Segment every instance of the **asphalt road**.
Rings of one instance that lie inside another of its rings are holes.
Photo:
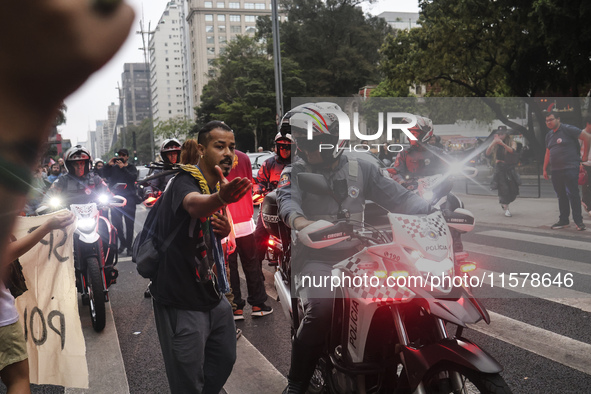
[[[502,375],[514,393],[587,393],[591,384],[591,282],[591,231],[578,232],[571,229],[552,231],[548,227],[528,225],[526,220],[502,224],[480,221],[474,231],[463,236],[465,247],[478,266],[475,276],[493,278],[474,291],[491,313],[491,325],[480,323],[464,331],[464,336],[476,343],[498,360],[505,367]],[[168,388],[154,324],[150,301],[142,296],[148,282],[135,272],[135,266],[125,257],[119,264],[120,276],[117,284],[111,287],[111,305],[130,393],[168,393]],[[283,380],[276,380],[273,391],[262,384],[273,376],[285,377],[289,369],[290,355],[290,328],[279,303],[272,299],[276,295],[272,285],[271,267],[263,263],[266,274],[266,284],[274,314],[260,318],[251,317],[247,306],[244,320],[236,323],[243,331],[243,339],[239,340],[239,347],[249,349],[249,357],[238,360],[231,378],[234,382],[227,394],[244,393],[276,393]],[[535,285],[532,274],[547,274],[554,278],[564,278],[567,273],[572,273],[572,284],[555,282],[548,287]],[[63,388],[42,386],[35,388],[34,392],[44,393],[63,392]],[[550,224],[554,218],[545,204],[537,212]],[[511,272],[522,279],[528,274],[528,281],[509,282]],[[146,212],[140,208],[137,215],[137,229],[145,217]],[[87,392],[101,392],[98,386]],[[539,200],[532,199],[530,204],[539,204]],[[260,389],[251,389],[254,382]],[[243,280],[242,292],[247,293]]]
[[[496,277],[501,273],[540,274],[563,275],[569,272],[574,273],[572,287],[533,288],[530,283],[520,283],[518,288],[510,288],[508,281],[502,288],[500,283],[486,286],[479,290],[483,302],[490,312],[493,320],[490,326],[479,324],[465,331],[465,336],[482,347],[500,362],[505,369],[502,375],[515,393],[587,393],[591,384],[591,333],[589,329],[591,308],[591,281],[590,234],[571,231],[560,232],[539,228],[481,224],[462,239],[481,272]],[[112,305],[131,393],[159,393],[167,390],[149,303],[143,296],[146,280],[139,278],[130,262],[121,262],[121,281],[113,289]],[[261,372],[263,377],[273,369],[285,376],[289,369],[290,332],[288,321],[282,313],[280,304],[270,298],[275,313],[262,318],[251,317],[247,306],[244,320],[236,323],[242,329],[244,338],[253,345],[266,361]],[[272,268],[263,263],[266,273],[268,294],[275,297],[271,274]],[[244,280],[242,291],[246,294]],[[145,367],[148,359],[151,367]],[[237,368],[245,366],[239,362]]]

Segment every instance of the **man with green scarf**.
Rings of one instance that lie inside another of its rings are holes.
[[[199,132],[198,136],[199,166],[182,166],[182,171],[171,180],[161,198],[157,221],[157,232],[159,239],[166,239],[175,229],[179,229],[169,247],[162,252],[157,275],[150,286],[150,291],[153,297],[155,319],[171,393],[219,393],[230,374],[236,357],[236,332],[232,309],[224,295],[229,289],[220,241],[230,232],[230,225],[225,213],[225,205],[238,201],[251,189],[250,180],[243,178],[236,178],[229,183],[225,178],[233,166],[235,143],[233,131],[222,121],[208,122]]]

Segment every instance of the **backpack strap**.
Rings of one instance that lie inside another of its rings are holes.
[[[184,218],[181,222],[169,235],[164,241],[161,246],[157,246],[157,249],[161,251],[167,249],[171,244],[174,239],[178,233],[183,224],[186,222],[187,218]],[[174,182],[177,178],[176,174],[170,181],[168,186],[162,194],[152,209],[156,209],[159,204],[166,193],[171,189]],[[154,219],[153,227],[152,231],[158,240],[158,235],[157,225],[159,217],[159,211],[155,212],[156,216]]]

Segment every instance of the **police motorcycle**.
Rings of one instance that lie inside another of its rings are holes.
[[[396,175],[392,176],[393,179],[409,190],[413,191],[424,199],[431,205],[439,209],[453,211],[459,208],[464,209],[464,204],[460,198],[452,192],[454,181],[460,178],[475,178],[479,171],[474,167],[465,164],[461,162],[449,163],[449,167],[446,173],[420,177],[413,177],[408,174],[404,176]],[[468,258],[468,253],[461,251],[456,251],[455,255],[455,259],[461,261]],[[454,235],[456,242],[461,242],[459,240],[461,232],[456,231]]]
[[[117,231],[107,218],[99,214],[101,210],[113,207],[122,207],[126,205],[126,199],[121,196],[106,194],[100,194],[96,201],[85,204],[72,204],[68,207],[75,215],[77,220],[74,235],[74,256],[77,291],[82,294],[82,303],[89,306],[90,314],[93,328],[96,332],[100,332],[104,329],[106,322],[105,303],[109,301],[108,288],[115,283],[118,276],[118,271],[115,267],[118,261],[117,238]],[[53,197],[49,202],[49,206],[40,207],[37,213],[43,213],[64,208],[63,201],[58,197]],[[114,188],[125,186],[125,184],[118,184]]]
[[[163,190],[161,190],[154,185],[154,181],[159,180],[167,176],[176,174],[179,170],[178,166],[173,164],[156,163],[152,163],[146,166],[152,173],[155,170],[160,170],[155,173],[146,177],[142,180],[137,182],[138,195],[140,196],[143,205],[147,208],[153,207],[162,194]]]
[[[481,320],[490,323],[489,313],[470,290],[468,272],[476,268],[474,263],[454,264],[453,245],[449,227],[465,233],[473,229],[475,220],[470,212],[461,208],[444,216],[441,211],[426,215],[408,215],[388,213],[389,231],[379,230],[345,218],[336,222],[318,221],[297,233],[297,241],[310,248],[321,249],[351,238],[359,240],[363,247],[358,253],[334,265],[329,285],[334,287],[334,300],[332,322],[326,348],[317,365],[307,393],[510,393],[510,389],[499,374],[504,369],[495,359],[473,342],[463,337],[463,329]],[[267,204],[263,203],[263,219],[272,235],[283,241],[284,248],[274,279],[283,311],[291,321],[292,333],[296,332],[303,316],[300,300],[291,296],[293,286],[289,263],[290,230],[277,218],[276,204],[269,198]],[[331,197],[335,196],[320,174],[298,174],[298,182],[303,191]],[[295,277],[296,281],[306,286],[305,277]],[[347,216],[340,210],[340,217]]]
[[[165,187],[167,180],[179,171],[178,164],[180,160],[181,144],[179,140],[174,138],[164,140],[160,148],[160,156],[162,161],[149,163],[151,164],[145,166],[150,169],[146,178],[136,184],[138,195],[142,201],[142,204],[147,208],[152,208],[161,195]]]

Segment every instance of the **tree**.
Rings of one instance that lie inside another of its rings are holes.
[[[520,131],[529,141],[533,149],[539,152],[543,151],[531,127],[526,128],[508,121],[504,108],[495,97],[504,96],[522,97],[524,103],[530,104],[530,109],[537,113],[541,131],[545,130],[541,109],[531,97],[550,92],[578,94],[578,88],[591,82],[589,60],[591,31],[588,21],[591,16],[591,6],[583,0],[566,3],[555,0],[498,0],[493,2],[482,0],[420,0],[421,14],[419,21],[421,28],[398,32],[387,39],[381,51],[383,58],[381,68],[387,78],[376,92],[382,95],[397,94],[402,88],[422,83],[435,88],[430,95],[481,97],[499,119],[509,126]]]
[[[195,123],[193,120],[186,118],[182,116],[177,116],[161,122],[158,122],[154,130],[154,135],[159,136],[165,139],[174,138],[180,139],[184,139],[188,135],[195,125]]]
[[[122,135],[118,138],[116,143],[111,148],[102,158],[106,161],[111,159],[119,149],[124,148],[123,143],[124,138],[128,142],[128,146],[124,147],[130,151],[130,161],[133,161],[133,148],[130,148],[134,133],[136,140],[136,154],[138,159],[136,164],[147,164],[154,160],[154,155],[151,151],[150,130],[152,126],[152,122],[151,118],[145,118],[139,126],[131,125],[128,126],[121,131]]]
[[[366,16],[358,6],[359,1],[341,0],[284,0],[282,4],[287,13],[288,20],[281,23],[280,30],[282,61],[287,58],[297,63],[302,70],[302,77],[306,84],[306,96],[325,96],[348,97],[358,92],[360,87],[379,82],[380,78],[378,69],[379,57],[378,51],[385,38],[392,30],[384,19]],[[272,42],[269,20],[259,22],[260,34],[268,43]]]
[[[247,36],[239,36],[234,40],[228,43],[223,54],[216,60],[214,65],[216,74],[204,88],[201,98],[201,104],[197,109],[198,123],[201,125],[211,120],[223,120],[235,131],[238,148],[243,150],[254,149],[259,145],[270,146],[277,129],[275,114],[275,94],[273,61],[266,53],[264,45]],[[288,97],[294,97],[303,95],[305,85],[300,76],[300,71],[294,61],[287,59],[282,63],[284,94]]]

